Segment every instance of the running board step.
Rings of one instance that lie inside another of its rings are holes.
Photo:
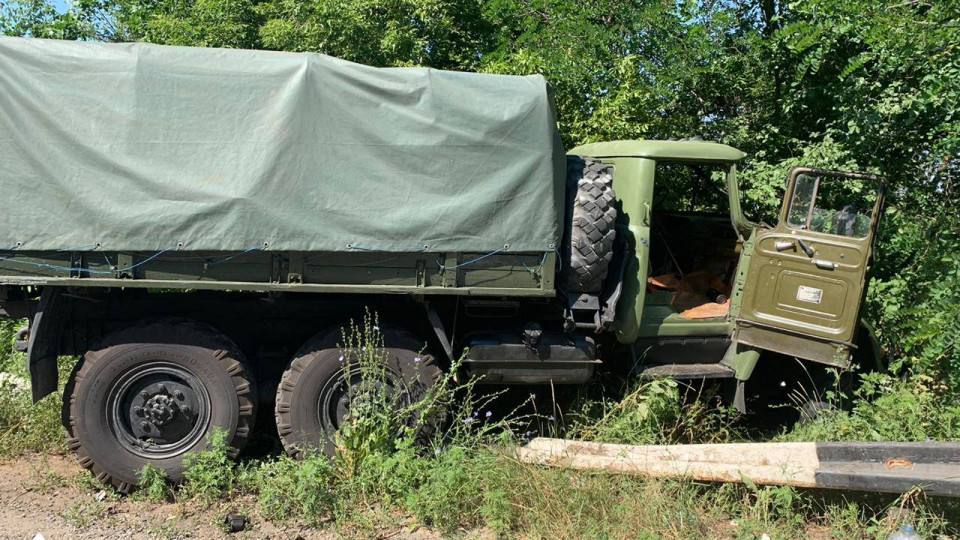
[[[660,379],[664,378],[681,379],[715,379],[734,378],[736,372],[732,369],[724,365],[717,363],[708,363],[706,364],[673,364],[641,366],[639,374],[641,378],[648,379]]]

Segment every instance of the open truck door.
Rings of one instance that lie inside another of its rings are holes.
[[[741,304],[733,338],[739,343],[804,359],[842,367],[847,367],[856,338],[860,308],[873,252],[873,243],[883,197],[884,179],[869,175],[794,167],[789,173],[779,222],[774,228],[757,230],[753,238],[754,247],[743,288]]]

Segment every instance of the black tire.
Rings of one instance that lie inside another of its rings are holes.
[[[131,493],[138,485],[137,473],[147,464],[163,470],[170,481],[177,483],[183,479],[185,455],[207,449],[215,429],[226,430],[233,458],[244,445],[252,432],[256,411],[256,391],[245,367],[243,355],[232,341],[209,326],[188,320],[164,319],[143,322],[110,334],[84,355],[75,367],[64,393],[63,419],[68,446],[76,455],[79,464],[90,471],[101,482],[112,485],[122,493]],[[145,436],[146,431],[157,435]]]
[[[616,198],[612,185],[613,179],[610,167],[596,160],[579,156],[567,156],[567,225],[565,229],[561,255],[560,282],[562,288],[569,293],[597,293],[601,291],[613,254],[617,213],[615,202]]]
[[[821,400],[811,399],[801,405],[799,409],[800,413],[800,417],[798,421],[801,425],[810,423],[821,417],[826,413],[837,410],[835,406],[827,402]]]
[[[346,373],[344,366],[354,364],[348,359],[341,360],[344,354],[337,345],[341,335],[339,329],[317,335],[302,346],[285,372],[277,389],[275,416],[278,432],[285,450],[292,456],[301,458],[313,450],[319,450],[332,458],[336,452],[334,436],[343,419],[342,412],[348,410],[350,381],[356,381],[357,372]],[[424,342],[406,331],[385,329],[383,333],[384,345],[382,352],[386,362],[386,378],[404,405],[424,398],[443,374],[432,355],[420,352]],[[425,421],[415,418],[408,419],[408,425],[417,427],[416,442],[421,445],[429,442],[442,418],[442,413],[437,413]]]

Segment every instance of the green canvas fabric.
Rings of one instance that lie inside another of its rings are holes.
[[[422,68],[373,68],[317,54],[0,38],[0,191],[7,200],[0,218],[0,248],[22,243],[21,250],[52,250],[100,244],[102,250],[163,250],[181,245],[183,250],[243,250],[267,245],[270,250],[327,251],[495,251],[551,251],[560,238],[563,201],[563,156],[548,85],[543,78],[448,72]]]

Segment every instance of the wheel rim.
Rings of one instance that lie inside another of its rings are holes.
[[[400,392],[400,379],[388,369],[381,381],[363,380],[361,367],[354,367],[350,370],[342,369],[324,385],[320,392],[317,407],[317,414],[321,425],[327,432],[332,434],[344,424],[351,412],[358,412],[363,409],[385,403],[395,409],[403,407],[405,403],[404,392]]]
[[[127,370],[107,391],[107,416],[111,431],[133,453],[151,459],[161,459],[181,455],[204,437],[210,422],[210,399],[206,388],[193,373],[177,365],[161,362],[153,362]]]

